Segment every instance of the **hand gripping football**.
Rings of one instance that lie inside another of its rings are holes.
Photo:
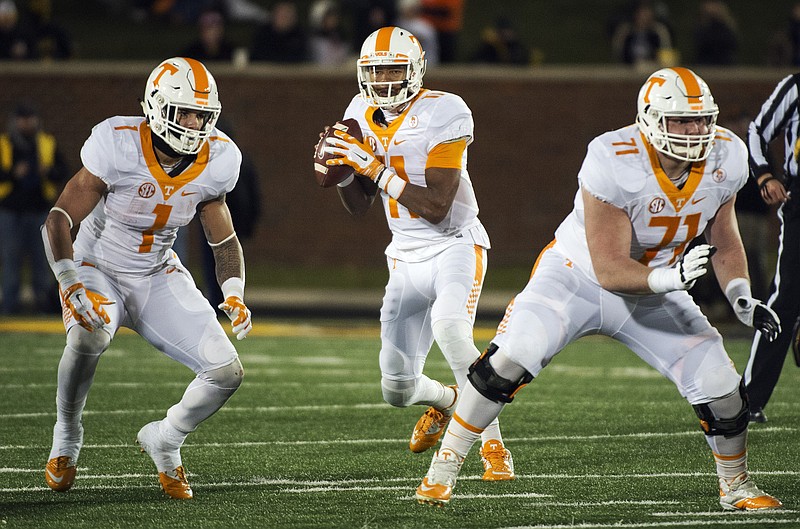
[[[350,118],[337,122],[327,130],[316,146],[314,157],[314,164],[315,176],[318,184],[322,187],[332,187],[348,178],[353,172],[353,168],[347,165],[331,166],[326,165],[326,161],[336,156],[324,152],[325,143],[325,139],[333,135],[335,130],[340,130],[348,133],[360,141],[363,141],[363,136],[359,125],[356,119]]]

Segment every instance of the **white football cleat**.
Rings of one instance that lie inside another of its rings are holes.
[[[171,497],[177,499],[193,499],[193,492],[186,477],[186,473],[181,461],[180,446],[176,446],[167,442],[160,433],[160,421],[154,421],[141,428],[137,435],[137,442],[140,446],[142,452],[146,452],[152,459],[159,473],[159,481],[164,492]]]
[[[77,429],[69,430],[57,422],[53,430],[53,442],[50,454],[45,469],[45,477],[47,485],[53,490],[59,492],[64,492],[70,489],[73,485],[77,469],[77,461],[82,447],[84,430],[82,424],[79,424]]]
[[[719,479],[720,493],[720,504],[724,510],[750,510],[773,509],[782,507],[782,503],[776,498],[760,490],[750,478],[747,472],[743,472],[729,482],[722,478]]]
[[[416,490],[415,496],[420,504],[428,504],[438,506],[443,506],[449,503],[456,480],[464,459],[451,450],[443,448],[437,451],[434,455],[427,474]]]

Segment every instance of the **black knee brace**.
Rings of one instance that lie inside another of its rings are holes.
[[[740,381],[739,392],[742,402],[742,407],[738,413],[732,418],[716,418],[709,404],[692,405],[700,421],[701,428],[707,436],[713,436],[722,435],[727,438],[739,435],[747,429],[749,420],[749,402],[743,381]]]
[[[497,345],[490,343],[489,347],[483,353],[470,367],[468,374],[468,379],[479,393],[486,398],[495,402],[509,403],[513,401],[514,395],[523,387],[532,381],[534,377],[530,373],[526,372],[519,380],[514,381],[498,376],[488,359],[499,349]]]

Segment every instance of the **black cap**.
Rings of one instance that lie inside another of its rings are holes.
[[[14,116],[19,117],[32,117],[37,116],[38,112],[32,103],[28,102],[19,102],[15,107],[13,112]]]

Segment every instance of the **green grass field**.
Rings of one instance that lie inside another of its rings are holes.
[[[67,493],[53,493],[44,484],[43,466],[48,455],[54,418],[55,377],[64,338],[56,322],[0,322],[0,528],[156,527],[161,528],[384,528],[529,527],[546,528],[733,527],[737,528],[800,527],[800,406],[795,402],[800,370],[788,364],[768,410],[769,422],[750,428],[750,469],[761,487],[783,500],[785,509],[766,513],[724,513],[718,505],[713,460],[690,406],[678,396],[676,389],[622,346],[603,338],[584,339],[569,347],[505,410],[501,418],[506,442],[514,455],[518,478],[515,482],[483,483],[476,448],[467,459],[451,505],[442,509],[417,504],[412,493],[426,471],[432,455],[410,453],[406,442],[422,408],[394,409],[382,403],[377,362],[379,341],[376,323],[340,322],[299,325],[261,322],[248,339],[237,344],[246,372],[244,385],[225,407],[190,436],[182,452],[196,498],[186,503],[168,499],[160,491],[152,462],[132,442],[144,423],[161,418],[193,377],[186,368],[168,359],[132,333],[120,333],[102,359],[84,416],[85,440],[75,486]],[[452,380],[440,353],[434,350],[425,369],[430,376]],[[732,340],[726,344],[740,371],[744,366],[750,341]],[[478,328],[475,339],[482,349],[494,333],[489,328]]]

